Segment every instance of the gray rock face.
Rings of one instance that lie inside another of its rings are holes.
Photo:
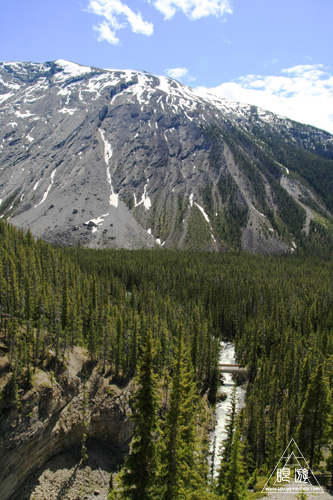
[[[246,134],[253,140],[253,123],[262,130],[281,131],[293,141],[292,122],[250,106],[242,105],[199,93],[171,79],[136,71],[99,70],[60,60],[43,64],[23,63],[0,63],[0,211],[15,225],[31,229],[33,234],[54,243],[75,245],[79,242],[90,247],[137,248],[169,247],[218,249],[222,247],[238,245],[257,252],[285,251],[289,248],[285,240],[275,234],[271,223],[261,211],[262,206],[255,186],[230,147],[230,134],[239,134],[235,142],[240,145],[240,134]],[[247,148],[242,146],[244,152],[258,171],[265,190],[265,203],[274,213],[278,208],[277,203],[270,191],[271,181],[255,162]],[[333,141],[329,134],[304,126],[300,147],[306,149],[310,135],[324,147]],[[228,237],[232,223],[229,216],[230,205],[243,213],[237,238]],[[233,188],[232,199],[225,194],[224,185]],[[218,127],[218,139],[214,133],[214,127]],[[280,165],[281,176],[286,170]],[[312,189],[310,197],[317,197]],[[311,190],[308,185],[303,190]]]
[[[51,384],[50,379],[44,372],[37,371],[34,388],[27,392],[21,397],[22,405],[20,410],[0,408],[0,470],[1,500],[6,500],[17,491],[22,483],[34,472],[41,467],[53,456],[82,443],[83,433],[89,438],[95,438],[108,443],[120,451],[127,452],[132,433],[132,424],[129,418],[131,412],[129,399],[133,391],[130,385],[121,390],[115,386],[110,386],[108,380],[98,374],[95,368],[86,384],[87,403],[83,412],[84,391],[82,381],[76,372],[82,369],[82,363],[87,360],[81,356],[80,362],[76,361],[74,355],[81,352],[82,348],[74,348],[70,358],[75,360],[77,370],[73,372],[73,365],[70,366],[70,377],[67,384],[62,382],[62,387],[57,383]]]

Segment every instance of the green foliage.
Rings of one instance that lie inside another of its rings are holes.
[[[258,472],[256,468],[249,480],[247,484],[247,489],[251,489],[254,490],[258,481]]]
[[[246,223],[247,215],[245,204],[241,202],[237,187],[230,174],[226,174],[225,162],[226,144],[230,149],[235,163],[249,182],[248,188],[252,193],[256,208],[265,215],[280,238],[290,245],[290,232],[300,245],[307,243],[302,231],[306,217],[305,211],[286,191],[280,184],[280,179],[286,168],[290,170],[289,177],[301,178],[302,183],[315,190],[328,209],[332,212],[333,202],[333,179],[332,175],[333,157],[333,150],[328,140],[324,148],[315,133],[312,134],[313,143],[309,138],[312,131],[306,130],[300,140],[292,140],[291,136],[298,136],[296,124],[295,129],[284,133],[282,126],[278,130],[263,122],[258,126],[256,112],[252,110],[253,125],[251,127],[252,135],[226,120],[224,126],[210,125],[202,128],[210,147],[210,167],[219,177],[218,187],[224,206],[224,219],[214,221],[217,228],[217,236],[231,248],[239,248],[240,228]],[[313,207],[313,199],[309,197],[302,202]],[[268,191],[271,197],[270,206],[268,204]],[[331,220],[326,212],[323,218]],[[316,203],[316,211],[321,210]],[[222,209],[217,211],[223,213]]]
[[[304,141],[293,142],[290,138],[282,137],[271,129],[268,134],[257,128],[255,131],[257,137],[261,138],[266,142],[269,149],[279,163],[280,163],[290,170],[297,173],[311,185],[322,198],[330,211],[333,212],[333,180],[332,176],[333,162],[332,152],[322,150],[322,145],[318,145],[318,141],[309,139]],[[297,130],[290,131],[297,136]]]
[[[186,243],[185,245],[188,250],[197,250],[201,248],[209,247],[212,241],[211,231],[208,223],[205,219],[199,208],[194,204],[191,209],[191,213],[188,222],[188,228],[186,236]]]
[[[237,427],[233,436],[228,469],[226,472],[225,479],[222,486],[222,495],[225,500],[244,500],[246,496],[244,469],[244,465],[242,453],[243,447],[240,438],[240,431]]]
[[[328,473],[329,473],[331,477],[331,482],[333,479],[333,443],[331,443],[329,456],[327,460],[327,465],[326,469]],[[331,418],[333,422],[333,415],[331,415]],[[333,431],[332,424],[331,426],[331,431]]]
[[[333,253],[333,221],[330,221],[326,218],[317,216],[316,219],[311,221],[308,242],[306,246],[306,253],[314,256],[318,256],[328,260],[330,259]]]
[[[3,215],[7,216],[10,207],[15,205],[16,207],[18,200],[16,200],[17,197],[20,192],[20,189],[17,189],[2,202],[0,206],[0,214]]]
[[[184,196],[179,195],[177,198],[177,210],[175,224],[175,230],[181,231],[182,229],[183,222],[186,212],[188,208],[188,199]]]
[[[7,348],[10,374],[1,404],[19,408],[19,390],[32,384],[31,375],[36,367],[45,367],[60,383],[70,345],[81,345],[88,348],[92,366],[97,364],[117,381],[126,382],[135,375],[141,377],[147,334],[151,337],[153,357],[151,366],[156,377],[164,382],[162,404],[158,410],[161,421],[160,429],[150,431],[156,438],[151,441],[162,448],[156,468],[158,477],[170,477],[171,466],[176,468],[175,482],[168,488],[181,498],[204,498],[212,495],[205,482],[206,466],[204,446],[194,438],[200,395],[210,395],[213,401],[216,390],[220,338],[235,341],[238,361],[248,368],[249,380],[246,401],[239,423],[248,475],[261,468],[270,468],[296,434],[307,436],[303,454],[313,455],[313,464],[320,458],[320,445],[330,445],[333,440],[331,429],[332,415],[331,397],[333,386],[333,262],[328,252],[323,261],[315,253],[269,257],[229,252],[224,253],[160,251],[114,251],[73,248],[56,249],[1,220],[0,225],[0,335]],[[234,456],[236,470],[242,470],[239,449]],[[311,234],[317,246],[319,229]],[[168,449],[174,449],[174,457],[168,456]],[[56,361],[50,359],[50,351],[55,353]],[[321,434],[311,431],[319,425]]]
[[[307,500],[308,496],[305,493],[305,491],[301,490],[300,493],[299,493],[294,497],[298,500]]]
[[[230,248],[241,249],[241,239],[242,233],[241,231],[242,227],[246,226],[248,215],[248,209],[241,197],[238,187],[230,174],[223,176],[221,174],[218,184],[218,189],[224,204],[223,215],[223,223],[221,224],[223,233],[219,232],[218,235],[222,237],[222,241],[225,241]]]
[[[87,376],[87,372],[85,368],[84,375],[83,387],[82,408],[82,417],[83,429],[81,443],[81,464],[86,465],[87,462],[89,457],[86,443],[87,437],[88,422],[87,418],[88,402],[88,397],[86,385]]]
[[[165,201],[157,216],[156,229],[155,233],[159,235],[161,241],[165,241],[172,229],[172,216],[170,208],[166,201]],[[182,211],[180,206],[179,210]]]
[[[134,412],[131,419],[134,426],[130,454],[126,457],[124,468],[120,476],[119,491],[120,489],[119,498],[138,500],[148,500],[153,498],[153,494],[156,483],[156,459],[155,442],[157,427],[157,409],[158,405],[157,396],[156,376],[154,373],[153,362],[154,354],[151,335],[149,331],[145,338],[145,342],[139,362],[137,380],[138,388],[135,395]]]
[[[210,160],[210,169],[217,174],[220,170],[223,163],[223,156],[224,146],[223,142],[220,128],[216,125],[213,124],[203,129],[205,135],[210,145],[209,162]]]
[[[20,400],[18,392],[17,372],[17,368],[15,367],[6,389],[7,389],[7,400],[8,404],[13,406],[19,409],[21,405],[20,404]]]
[[[158,498],[162,500],[178,500],[190,498],[206,486],[201,465],[198,458],[200,456],[196,436],[196,425],[197,399],[194,373],[188,350],[184,342],[182,329],[180,328],[173,370],[169,408],[165,419],[164,430],[161,438],[159,450],[159,467],[157,481],[159,494]]]
[[[216,188],[208,184],[198,190],[202,198],[205,211],[210,219],[214,234],[221,244],[229,248],[241,249],[241,240],[242,234],[241,229],[245,226],[247,221],[248,209],[243,200],[237,185],[230,174],[221,172]]]
[[[297,429],[297,441],[303,452],[309,456],[309,465],[312,470],[314,464],[318,465],[321,458],[321,446],[327,439],[329,411],[332,406],[331,394],[327,372],[324,364],[319,364],[316,368],[308,383],[304,401],[301,410],[300,422]]]

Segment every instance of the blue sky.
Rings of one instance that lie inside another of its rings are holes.
[[[0,60],[42,62],[59,59],[65,59],[89,66],[119,69],[142,69],[156,74],[172,76],[193,87],[203,87],[223,97],[252,103],[286,116],[333,132],[333,36],[332,32],[333,0],[99,0],[0,0]]]

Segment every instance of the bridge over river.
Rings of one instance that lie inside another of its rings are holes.
[[[247,369],[244,367],[240,367],[240,365],[238,364],[227,364],[219,363],[219,368],[221,373],[240,374],[248,375],[247,374]]]

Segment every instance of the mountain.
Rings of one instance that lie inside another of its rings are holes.
[[[42,64],[23,62],[0,63],[0,214],[19,227],[30,228],[33,234],[53,243],[70,245],[81,244],[93,247],[210,249],[241,248],[259,253],[287,252],[320,236],[327,238],[332,232],[333,190],[333,136],[321,130],[297,123],[256,107],[232,102],[190,88],[172,79],[132,70],[102,70],[59,60]]]

